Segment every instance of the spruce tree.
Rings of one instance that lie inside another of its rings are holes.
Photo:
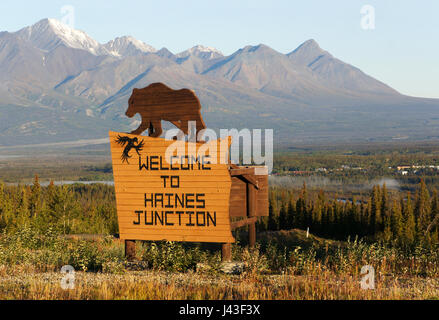
[[[48,207],[49,213],[51,220],[59,225],[63,232],[65,234],[70,232],[72,227],[73,221],[77,212],[78,212],[77,204],[74,200],[74,195],[71,189],[68,185],[61,185],[63,186],[56,187],[52,196],[48,202]]]
[[[396,199],[393,202],[391,220],[391,230],[394,238],[398,240],[398,242],[401,242],[404,236],[404,229],[403,218],[402,214],[401,207]]]
[[[305,203],[302,197],[302,195],[300,195],[300,196],[296,202],[296,217],[297,217],[296,221],[297,228],[302,229],[304,229],[306,222],[306,210]]]
[[[316,231],[314,232],[319,234],[322,228],[322,222],[323,212],[325,209],[325,201],[326,203],[325,195],[323,191],[324,190],[320,190],[318,195],[317,197],[317,201],[316,205],[313,209],[313,230],[314,230]]]
[[[268,224],[267,229],[270,231],[276,231],[278,228],[275,216],[274,207],[273,205],[274,203],[273,197],[270,197],[269,202],[269,211]]]
[[[387,220],[390,227],[390,213],[388,199],[388,194],[386,184],[384,183],[382,188],[381,191],[381,206],[380,210],[381,216],[383,223]]]
[[[373,234],[377,234],[379,231],[383,230],[382,227],[382,221],[383,223],[381,212],[381,200],[380,187],[378,186],[374,186],[372,191],[371,202],[371,230]]]
[[[288,205],[288,209],[287,220],[288,229],[291,229],[296,228],[296,208],[294,200],[292,194],[291,194]]]
[[[279,214],[279,230],[286,230],[287,228],[287,204],[286,202],[282,202],[281,208]]]
[[[20,190],[19,200],[17,210],[17,217],[16,226],[21,226],[26,225],[29,219],[29,204],[28,197],[29,193],[26,187],[21,187]]]
[[[428,227],[428,231],[431,235],[431,238],[433,242],[435,242],[439,243],[439,231],[438,233],[439,227],[439,200],[437,191],[435,189],[432,196],[431,203],[430,207],[431,207],[431,220]]]
[[[31,192],[29,202],[29,209],[31,217],[36,217],[40,213],[41,207],[41,187],[39,181],[38,175],[35,175],[34,183],[33,184],[31,188]]]
[[[403,219],[405,223],[405,241],[407,244],[411,244],[414,242],[416,234],[416,223],[413,210],[411,197],[411,193],[409,191],[407,194],[407,198],[404,209],[404,219]]]
[[[421,180],[417,193],[414,213],[415,215],[417,233],[420,238],[424,237],[430,221],[430,215],[431,211],[430,204],[430,196],[424,180]]]

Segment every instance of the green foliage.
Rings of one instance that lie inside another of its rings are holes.
[[[78,271],[99,271],[117,273],[124,267],[125,260],[123,250],[123,246],[113,240],[105,240],[102,242],[66,239],[60,231],[50,227],[46,230],[41,230],[31,227],[24,227],[15,230],[13,233],[3,233],[0,237],[0,265],[4,265],[9,266],[12,272],[27,266],[36,271],[59,271],[62,266],[70,264]]]
[[[143,245],[141,257],[143,261],[145,261],[150,268],[158,270],[185,272],[189,270],[195,270],[197,262],[206,262],[206,253],[201,251],[198,247],[187,248],[185,249],[183,244],[174,242],[151,242]]]
[[[298,197],[293,197],[296,193],[294,189],[279,187],[271,187],[269,202],[269,217],[262,219],[257,226],[259,231],[266,230],[262,227],[267,225],[269,231],[288,230],[294,228],[305,230],[309,229],[313,234],[331,239],[344,240],[348,238],[360,237],[370,241],[379,241],[383,240],[394,245],[411,246],[422,243],[426,246],[439,243],[438,232],[438,198],[436,192],[431,198],[425,184],[421,181],[414,199],[409,191],[408,193],[389,192],[384,184],[383,186],[375,185],[369,195],[340,201],[338,194],[332,199],[321,190],[308,190],[305,184],[297,193]],[[415,207],[411,204],[415,201]],[[280,208],[277,212],[275,208]]]
[[[259,244],[254,248],[243,247],[239,245],[233,245],[233,256],[235,260],[246,262],[246,272],[251,275],[270,273],[288,273],[304,275],[318,275],[325,271],[330,271],[339,274],[347,274],[358,275],[362,266],[369,264],[375,267],[376,274],[408,276],[439,277],[439,251],[437,246],[428,248],[421,245],[403,248],[380,242],[369,243],[358,239],[342,243],[330,243],[314,239],[310,245],[303,242],[303,246],[290,244],[293,242],[275,236],[273,232],[268,235],[268,244]],[[89,271],[121,274],[126,271],[126,262],[124,256],[123,244],[110,237],[100,240],[91,241],[66,239],[58,230],[50,229],[43,232],[31,227],[26,227],[9,234],[3,233],[0,238],[0,266],[6,266],[10,273],[20,273],[30,269],[37,272],[58,271],[64,265],[70,264],[78,271]],[[142,243],[139,248],[143,262],[151,269],[170,272],[181,272],[194,271],[197,264],[201,263],[209,265],[212,272],[218,272],[220,268],[220,256],[218,250],[207,250],[200,247],[172,242]]]
[[[32,187],[14,186],[5,186],[0,183],[0,230],[11,232],[24,226],[32,226],[37,229],[44,230],[48,228],[55,228],[64,234],[79,233],[102,234],[114,234],[118,233],[117,215],[115,205],[114,187],[101,184],[87,185],[68,185],[56,186],[52,183],[46,187],[40,187],[37,176]]]
[[[373,264],[384,272],[418,275],[438,275],[439,215],[439,202],[437,192],[428,188],[427,180],[419,180],[419,185],[413,193],[388,190],[386,186],[377,185],[363,193],[347,195],[309,188],[304,184],[296,189],[291,187],[271,187],[269,193],[269,217],[262,219],[258,222],[259,239],[264,239],[259,247],[251,249],[237,244],[233,246],[233,258],[246,262],[249,274],[290,272],[296,274],[314,274],[326,269],[339,273],[347,272],[358,273],[362,265]],[[39,271],[58,270],[62,265],[71,264],[76,270],[115,273],[125,273],[126,263],[122,244],[108,239],[101,241],[67,240],[63,235],[83,233],[111,235],[118,233],[114,187],[101,184],[57,186],[52,183],[46,187],[41,186],[37,175],[32,186],[0,185],[0,264],[16,268],[32,268]],[[198,263],[208,264],[213,272],[220,271],[220,255],[218,250],[203,250],[201,246],[169,242],[143,243],[139,248],[140,256],[148,267],[156,270],[180,272],[195,270]],[[308,230],[312,233],[307,238],[301,230],[300,235],[291,242],[287,234],[299,234],[295,229]],[[337,240],[319,241],[315,236]],[[356,241],[340,242],[350,238]]]

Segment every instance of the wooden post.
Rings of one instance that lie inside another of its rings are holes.
[[[226,243],[222,244],[221,258],[222,262],[229,262],[232,260],[231,249],[231,243]]]
[[[247,201],[248,201],[247,205],[248,211],[247,216],[250,218],[255,217],[257,212],[257,198],[256,189],[254,185],[247,183]],[[250,247],[254,247],[256,243],[256,223],[254,222],[249,225],[249,245]]]
[[[125,240],[125,255],[128,261],[134,261],[136,258],[136,244],[135,240]]]

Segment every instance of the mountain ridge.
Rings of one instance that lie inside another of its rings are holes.
[[[320,47],[314,39],[307,40],[289,53],[283,54],[263,44],[246,46],[225,57],[218,49],[198,45],[176,54],[165,48],[158,50],[142,41],[129,36],[122,36],[101,44],[82,31],[75,30],[53,19],[43,19],[33,25],[14,32],[0,32],[0,144],[9,144],[13,135],[16,141],[29,139],[55,141],[70,135],[76,138],[101,138],[106,135],[106,129],[128,130],[134,122],[124,116],[127,102],[133,88],[143,87],[154,82],[163,82],[175,89],[186,87],[195,90],[203,106],[202,112],[212,128],[241,127],[274,128],[280,138],[290,142],[320,139],[389,139],[402,134],[417,137],[435,137],[439,127],[434,119],[439,116],[439,100],[407,97],[355,67],[338,59]],[[51,112],[50,121],[41,118],[42,109]],[[22,115],[23,108],[27,110],[28,119]],[[84,127],[87,122],[95,125]]]

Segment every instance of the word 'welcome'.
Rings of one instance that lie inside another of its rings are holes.
[[[169,162],[161,156],[147,156],[143,159],[139,155],[139,170],[163,171],[171,170],[176,171],[181,170],[185,171],[192,170],[211,170],[209,156],[192,156],[184,155],[182,156],[171,156]]]

